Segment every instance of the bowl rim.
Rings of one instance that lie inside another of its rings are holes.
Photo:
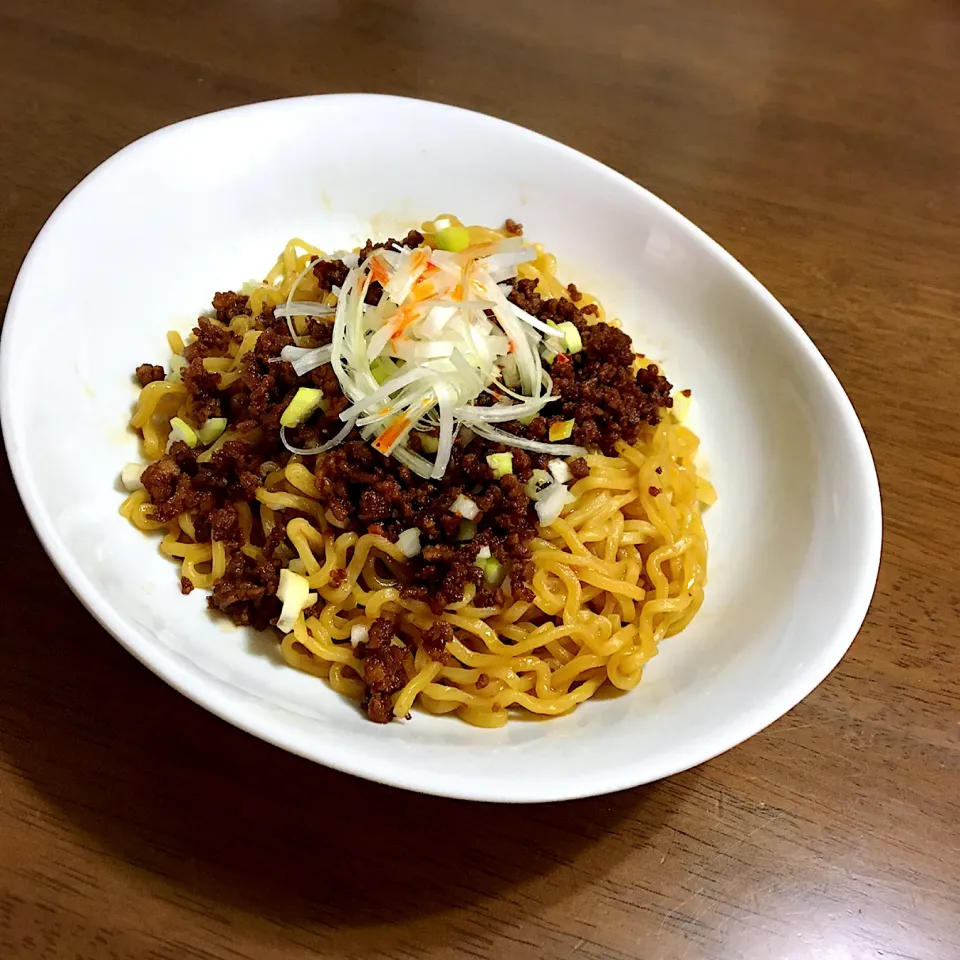
[[[864,428],[838,378],[805,331],[775,297],[718,242],[659,197],[614,169],[565,144],[514,123],[487,114],[439,102],[384,94],[342,93],[271,99],[206,113],[167,125],[137,138],[100,163],[64,197],[42,225],[21,264],[8,303],[0,339],[0,426],[17,492],[41,544],[62,578],[95,619],[130,653],[173,688],[219,718],[271,744],[328,767],[372,781],[430,795],[490,802],[550,802],[601,795],[659,780],[708,761],[766,728],[808,696],[835,668],[854,641],[866,617],[875,590],[882,550],[882,511],[878,476]],[[263,714],[250,718],[243,699],[220,695],[199,672],[151,643],[101,595],[60,536],[34,483],[22,453],[14,414],[10,372],[13,364],[14,331],[26,321],[22,294],[45,240],[77,199],[127,155],[191,125],[205,124],[224,114],[246,113],[334,100],[372,101],[399,109],[412,104],[444,112],[451,111],[482,125],[511,128],[513,135],[548,147],[639,196],[705,249],[766,307],[768,315],[807,357],[839,411],[853,453],[852,464],[864,503],[867,529],[855,588],[832,633],[806,668],[761,705],[721,725],[710,740],[680,750],[651,770],[641,772],[642,758],[585,779],[567,778],[564,790],[556,784],[531,786],[486,779],[481,772],[471,778],[440,772],[429,773],[397,764],[384,771],[383,761],[338,750],[335,741],[322,737],[296,743],[282,721]]]

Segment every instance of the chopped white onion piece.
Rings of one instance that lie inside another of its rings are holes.
[[[476,559],[486,559],[491,557],[491,550],[489,546],[482,546],[478,551]]]
[[[568,483],[571,478],[571,473],[569,467],[565,461],[558,459],[554,459],[548,462],[548,469],[550,473],[557,482],[563,484]]]
[[[563,484],[554,483],[546,490],[536,502],[535,506],[541,525],[550,527],[560,516],[564,507],[575,499]]]
[[[280,573],[277,595],[283,604],[277,627],[284,633],[289,633],[292,629],[297,618],[303,610],[317,602],[317,595],[310,592],[308,579],[292,571],[288,568],[283,568]]]
[[[413,527],[405,530],[398,535],[397,545],[402,554],[407,558],[411,558],[419,554],[421,550],[420,535],[420,529]]]
[[[368,626],[361,624],[356,624],[351,627],[350,636],[350,641],[353,648],[355,648],[361,643],[367,643],[369,632]]]
[[[121,482],[124,488],[130,493],[143,488],[143,484],[141,478],[144,471],[148,465],[140,463],[128,463],[122,468],[121,475]]]
[[[480,511],[476,503],[461,493],[455,500],[450,508],[451,512],[462,517],[467,520],[475,520]]]

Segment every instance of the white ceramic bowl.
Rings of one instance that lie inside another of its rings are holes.
[[[94,615],[127,649],[182,693],[245,730],[310,759],[371,779],[428,793],[497,801],[544,801],[604,793],[657,779],[705,761],[761,730],[804,698],[840,660],[863,621],[874,587],[880,554],[881,514],[876,473],[861,426],[834,374],[798,325],[762,286],[715,243],[659,199],[596,161],[522,128],[452,107],[396,98],[347,94],[263,103],[186,121],[143,138],[104,163],[66,198],[40,233],[21,270],[8,310],[2,338],[2,425],[14,476],[33,524],[62,575]],[[126,422],[136,395],[130,373],[141,361],[165,362],[167,328],[187,330],[214,292],[263,274],[289,236],[301,236],[331,250],[405,230],[444,210],[471,222],[496,224],[511,216],[558,255],[564,277],[599,295],[645,353],[661,359],[672,382],[695,391],[693,426],[702,437],[702,460],[721,498],[708,513],[710,556],[706,602],[690,629],[664,643],[637,691],[588,703],[569,717],[481,731],[453,719],[417,714],[411,722],[377,726],[323,683],[283,665],[272,642],[207,616],[201,591],[181,598],[175,566],[119,516],[118,470],[138,452]]]

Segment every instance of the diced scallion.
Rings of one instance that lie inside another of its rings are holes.
[[[469,246],[470,242],[468,230],[464,226],[453,225],[440,228],[436,234],[436,245],[438,249],[455,253],[459,252]]]
[[[282,414],[280,420],[281,426],[288,428],[297,427],[310,417],[320,407],[323,397],[322,390],[316,388],[300,387]]]
[[[431,434],[422,433],[419,435],[422,451],[429,454],[436,454],[439,446],[439,439]]]
[[[220,417],[213,417],[208,419],[197,432],[200,441],[204,446],[208,446],[216,441],[224,432],[227,426],[227,419]]]
[[[557,330],[562,334],[567,353],[572,354],[579,352],[583,347],[581,335],[575,324],[569,321],[565,321],[557,325]]]
[[[383,385],[396,371],[396,365],[391,362],[388,358],[382,357],[378,357],[371,366],[371,372],[378,384]]]
[[[508,474],[513,474],[513,453],[495,453],[487,456],[486,460],[493,473],[494,478],[498,479]]]
[[[192,448],[197,446],[199,439],[195,430],[180,417],[175,417],[170,420],[171,431],[167,446],[168,451],[175,442],[182,441]]]
[[[471,520],[462,520],[459,525],[456,539],[461,542],[466,542],[471,540],[476,536],[477,530],[477,525],[475,521]]]
[[[538,496],[543,490],[554,482],[550,474],[546,470],[536,469],[532,471],[530,480],[526,484],[525,491],[530,499],[537,500]]]
[[[483,571],[484,580],[488,586],[499,586],[505,578],[506,574],[506,566],[491,555],[490,557],[475,560],[475,565]]]

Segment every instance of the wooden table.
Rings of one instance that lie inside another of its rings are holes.
[[[100,629],[58,578],[27,523],[4,464],[0,494],[5,520],[0,673],[0,958],[74,960],[330,957],[850,960],[885,957],[939,960],[960,957],[960,685],[960,499],[960,8],[947,0],[688,0],[447,3],[440,0],[169,2],[2,0],[0,18],[0,307],[33,235],[66,192],[94,166],[132,139],[174,120],[250,101],[312,92],[381,91],[449,101],[519,122],[598,157],[659,194],[715,236],[777,295],[817,343],[849,392],[872,442],[885,499],[885,552],[876,597],[862,632],[840,667],[812,696],[769,730],[711,763],[666,781],[605,798],[540,807],[493,807],[409,795],[332,773],[268,746],[208,715],[153,677]]]

